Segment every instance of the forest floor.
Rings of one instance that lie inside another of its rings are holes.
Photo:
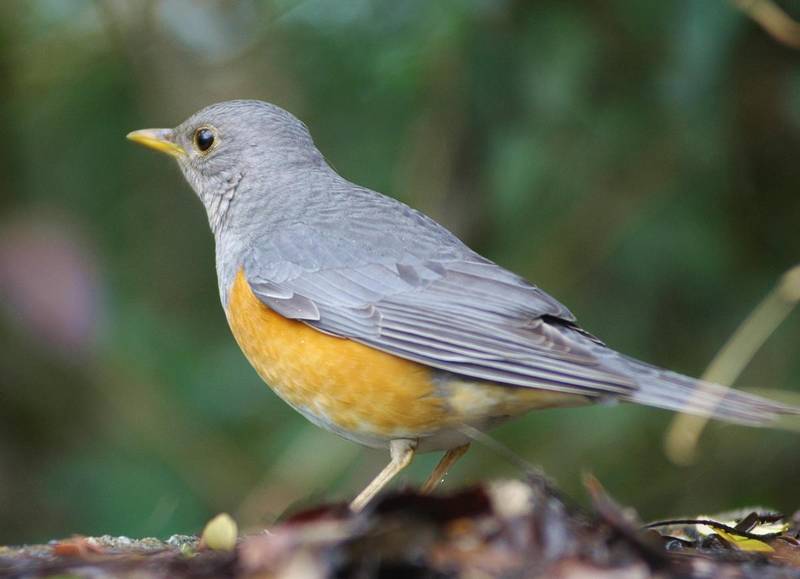
[[[788,518],[776,513],[748,512],[643,525],[632,510],[620,507],[591,477],[585,482],[591,501],[589,509],[577,507],[543,481],[501,481],[448,494],[427,497],[408,491],[384,495],[362,513],[352,514],[344,504],[325,505],[296,514],[258,534],[236,537],[234,525],[228,546],[208,547],[226,540],[189,536],[174,536],[166,540],[117,537],[75,537],[38,546],[0,547],[0,577],[119,578],[200,578],[221,577],[309,579],[328,577],[466,577],[470,578],[515,577],[634,579],[653,577],[800,578],[800,513]]]

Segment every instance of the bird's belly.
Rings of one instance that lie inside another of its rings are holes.
[[[371,446],[383,446],[392,438],[438,438],[449,440],[447,433],[456,430],[459,424],[467,423],[479,426],[538,407],[560,405],[563,396],[536,390],[452,379],[432,368],[379,351],[353,341],[324,334],[301,322],[288,319],[272,311],[254,295],[243,273],[239,271],[228,296],[226,312],[231,329],[239,345],[258,373],[279,396],[314,423],[355,441]]]

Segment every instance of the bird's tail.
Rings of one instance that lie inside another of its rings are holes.
[[[636,376],[639,388],[626,397],[628,401],[685,413],[705,416],[724,421],[754,426],[765,425],[776,420],[779,415],[792,414],[800,414],[800,408],[769,400],[765,398],[735,390],[713,383],[688,377],[653,366],[624,356],[622,361]]]

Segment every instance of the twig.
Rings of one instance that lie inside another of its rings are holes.
[[[722,530],[729,534],[762,541],[781,536],[782,532],[758,534],[712,520],[708,519],[672,519],[670,520],[656,521],[642,526],[642,529],[651,529],[661,527],[677,525],[704,525],[713,528]]]
[[[732,0],[734,5],[741,10],[762,27],[769,35],[782,44],[800,50],[800,24],[793,19],[771,0]]]
[[[717,354],[702,377],[704,381],[730,386],[738,377],[767,339],[785,319],[800,300],[800,264],[785,272],[779,283],[746,318]],[[689,464],[694,460],[698,440],[710,416],[691,416],[687,414],[678,414],[673,420],[665,436],[665,450],[668,457],[674,462],[680,464]],[[718,394],[720,400],[724,397],[725,391]]]

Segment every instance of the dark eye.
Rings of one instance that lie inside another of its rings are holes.
[[[214,132],[211,129],[203,127],[196,130],[194,137],[195,144],[200,151],[206,151],[213,145],[215,138]]]

